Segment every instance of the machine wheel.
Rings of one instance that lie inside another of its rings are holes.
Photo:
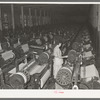
[[[71,69],[67,67],[62,67],[58,72],[56,78],[57,83],[62,86],[66,86],[71,83],[71,79],[72,73]]]

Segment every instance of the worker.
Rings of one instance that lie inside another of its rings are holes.
[[[62,66],[63,62],[63,58],[68,57],[66,56],[62,56],[62,53],[60,49],[62,43],[60,42],[56,42],[56,47],[55,45],[53,53],[54,59],[53,70],[54,80],[56,77],[57,73]]]

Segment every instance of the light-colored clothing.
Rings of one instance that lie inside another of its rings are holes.
[[[56,78],[57,73],[62,66],[63,62],[63,59],[62,58],[58,58],[62,56],[62,54],[60,49],[57,45],[54,49],[54,55],[53,53],[54,57],[54,66],[53,64],[54,72],[54,78]]]

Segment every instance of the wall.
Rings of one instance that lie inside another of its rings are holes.
[[[90,22],[94,28],[98,27],[98,5],[96,3],[95,5],[91,5],[90,18]]]
[[[100,70],[100,5],[98,4],[93,5],[91,7],[90,16],[90,20],[89,20],[91,24],[92,28],[91,29],[91,34],[93,43],[95,48],[96,54],[96,64],[97,68],[99,68]]]
[[[69,20],[77,23],[82,23],[86,22],[87,18],[87,16],[83,16],[79,15],[80,16],[71,16],[67,19]]]

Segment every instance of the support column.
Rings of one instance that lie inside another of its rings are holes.
[[[35,24],[37,27],[37,10],[35,8]]]
[[[53,24],[55,24],[55,15],[53,11],[53,17],[52,15],[53,19]]]
[[[31,28],[32,24],[32,22],[31,15],[32,17],[31,12],[31,8],[29,8],[29,25]]]
[[[38,21],[38,25],[40,25],[40,11],[39,9]]]
[[[21,7],[21,11],[22,23],[22,28],[24,28],[24,10],[22,5]]]
[[[42,21],[42,25],[44,25],[44,9],[43,12]]]
[[[50,21],[51,19],[51,13],[49,11],[49,24],[52,22]]]
[[[46,23],[46,11],[44,9],[44,26]]]
[[[0,29],[2,32],[2,19],[1,10],[1,6],[0,8]]]
[[[48,10],[47,12],[47,16],[46,21],[47,19],[47,25],[48,23]]]
[[[45,22],[47,25],[47,10],[45,13]]]
[[[42,20],[41,22],[42,16],[42,11],[40,9],[40,25],[42,25]]]
[[[11,12],[12,20],[12,24],[13,32],[15,30],[15,26],[14,17],[14,7],[12,3],[11,5]]]

